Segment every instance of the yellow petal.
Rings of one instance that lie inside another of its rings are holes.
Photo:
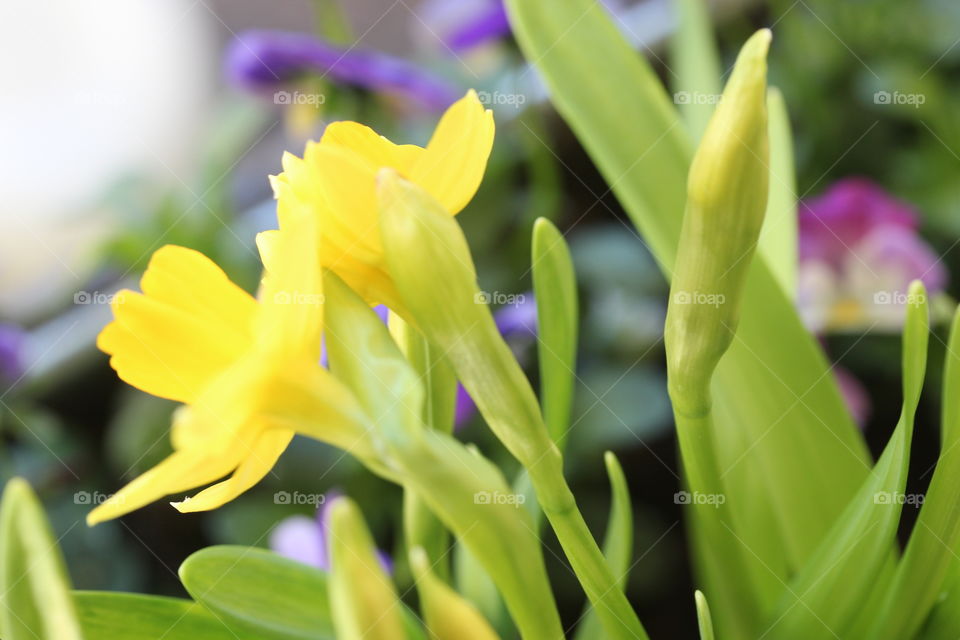
[[[252,344],[251,325],[257,306],[253,298],[231,282],[219,267],[197,251],[170,245],[156,251],[142,279],[143,295],[128,290],[119,292],[112,305],[115,320],[102,331],[97,340],[98,347],[111,356],[111,364],[123,380],[136,387],[158,396],[189,403],[218,375]]]
[[[476,192],[482,179],[493,143],[495,129],[492,112],[484,108],[475,92],[471,89],[466,96],[451,106],[441,119],[424,153],[406,177],[421,186],[438,200],[451,214],[455,214],[464,208]]]
[[[232,500],[252,487],[269,473],[294,436],[294,432],[286,429],[266,429],[258,438],[251,452],[240,464],[229,479],[220,482],[181,502],[170,503],[182,513],[205,511],[217,508]]]
[[[271,356],[319,358],[323,307],[322,280],[318,242],[317,221],[310,214],[301,214],[289,218],[284,229],[259,235],[257,239],[265,269],[260,295],[260,306],[257,318],[256,330],[258,343],[266,354]]]
[[[423,148],[413,145],[397,145],[368,127],[359,123],[350,121],[339,121],[327,125],[319,145],[332,145],[347,148],[362,156],[377,168],[388,167],[394,168],[404,174],[418,161],[424,152]]]
[[[241,355],[252,340],[248,338],[245,342],[219,324],[135,292],[124,291],[119,293],[113,304],[115,319],[98,335],[97,346],[111,356],[111,365],[122,379],[133,386],[158,396],[188,403],[193,402],[208,384]]]
[[[118,517],[147,505],[167,495],[184,491],[207,484],[222,477],[234,469],[241,460],[241,451],[235,448],[226,455],[208,456],[199,451],[175,452],[157,465],[132,481],[87,515],[87,522],[89,526]]]
[[[141,289],[145,295],[201,317],[222,323],[222,329],[244,336],[249,333],[249,321],[257,305],[250,295],[231,281],[220,267],[200,252],[175,245],[167,245],[155,251],[141,280]]]

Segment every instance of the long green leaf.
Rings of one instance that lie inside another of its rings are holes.
[[[603,547],[604,556],[611,570],[618,580],[619,588],[625,589],[631,565],[633,549],[633,515],[629,487],[621,466],[615,455],[609,451],[605,453],[604,460],[611,486],[612,500]],[[608,638],[591,606],[584,615],[575,635],[577,640],[590,640]]]
[[[706,598],[702,592],[698,590],[695,593],[695,601],[697,610],[698,626],[701,640],[714,640],[714,633],[711,612]]]
[[[843,403],[821,350],[801,323],[789,299],[763,259],[758,255],[752,265],[742,305],[742,320],[734,343],[716,371],[714,390],[718,454],[738,526],[736,532],[745,546],[758,554],[757,565],[795,569],[802,565],[856,492],[869,469],[867,449]],[[630,48],[599,4],[589,0],[508,0],[507,4],[515,34],[525,54],[543,75],[555,106],[579,138],[636,225],[666,274],[672,273],[685,198],[685,182],[690,160],[690,143],[673,106],[649,65]],[[714,612],[721,637],[727,627],[728,609],[719,606]]]
[[[945,441],[919,515],[887,596],[878,608],[870,637],[891,640],[913,637],[934,605],[960,545],[960,447],[956,439]],[[947,352],[943,388],[943,425],[957,418],[953,396],[960,385],[960,369],[957,365],[956,349],[960,349],[960,311],[954,315]],[[954,438],[957,434],[955,423],[943,432]]]
[[[569,427],[575,379],[576,351],[578,332],[578,303],[575,273],[568,246],[559,230],[547,219],[539,218],[534,225],[532,248],[532,269],[535,299],[537,307],[538,356],[541,380],[541,401],[543,417],[552,438],[563,452]]]
[[[679,19],[677,30],[670,41],[670,79],[675,102],[678,106],[691,140],[699,141],[713,112],[721,90],[721,68],[709,12],[709,3],[704,0],[673,0]]]
[[[903,407],[897,426],[876,466],[823,543],[793,581],[772,618],[770,637],[803,640],[842,637],[869,597],[876,578],[890,554],[903,505],[915,413],[922,388],[926,365],[929,324],[926,294],[921,283],[915,281],[910,289],[903,339]]]
[[[70,592],[70,586],[59,547],[52,533],[40,503],[26,481],[15,477],[6,484],[0,508],[0,636],[5,640],[83,640]]]
[[[317,640],[334,638],[327,592],[327,577],[325,573],[264,549],[238,546],[216,546],[197,551],[184,561],[179,571],[182,582],[192,597],[211,611],[219,618],[262,638]]]
[[[272,638],[285,638],[285,636],[268,636],[250,632],[230,624],[202,606],[189,600],[127,593],[77,591],[73,595],[78,615],[85,637],[94,640],[104,639],[115,640],[237,640],[268,640]]]
[[[768,107],[770,150],[770,186],[767,210],[758,248],[765,258],[773,274],[790,300],[796,296],[798,253],[796,180],[793,153],[793,144],[788,112],[782,93],[772,86],[768,92]]]

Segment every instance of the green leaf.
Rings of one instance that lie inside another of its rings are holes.
[[[698,590],[695,593],[695,599],[698,621],[698,626],[701,640],[714,640],[714,633],[712,619],[709,607],[706,598],[702,592]]]
[[[188,600],[126,593],[77,591],[72,594],[84,635],[87,639],[132,640],[246,640],[264,640],[275,637],[279,638],[285,636],[265,636],[245,631],[241,627],[228,624],[225,620],[208,611],[198,604]]]
[[[532,248],[532,268],[535,299],[537,306],[538,355],[541,380],[541,401],[543,417],[552,438],[563,452],[569,427],[575,379],[576,351],[578,332],[578,304],[576,280],[570,252],[562,234],[548,219],[540,218],[534,224]]]
[[[611,487],[612,501],[603,547],[604,556],[611,570],[618,580],[618,588],[625,589],[631,566],[633,547],[633,515],[629,487],[620,464],[615,455],[608,451],[603,455]],[[594,610],[591,606],[584,614],[575,636],[576,640],[593,640],[607,637]]]
[[[327,590],[328,576],[323,572],[264,549],[238,546],[216,546],[200,550],[187,558],[179,569],[180,578],[190,595],[220,618],[259,637],[265,638],[317,640],[334,638]]]
[[[812,640],[823,638],[845,637],[845,631],[858,615],[887,559],[894,543],[904,498],[915,413],[921,392],[926,365],[929,323],[926,293],[921,283],[915,282],[910,286],[903,340],[903,409],[897,426],[874,469],[824,541],[792,582],[771,619],[770,636],[775,638]]]
[[[773,86],[768,91],[768,108],[770,151],[770,188],[767,209],[759,243],[759,250],[765,258],[773,275],[780,284],[788,298],[792,300],[796,297],[798,254],[796,178],[794,165],[792,136],[786,104],[780,91]]]
[[[401,606],[392,582],[381,566],[373,539],[357,506],[348,498],[338,498],[329,508],[331,521],[329,548],[332,570],[330,581],[330,601],[337,640],[404,640],[405,634],[401,614]]]
[[[753,260],[742,304],[741,322],[733,346],[718,366],[714,386],[718,455],[740,539],[758,555],[754,574],[768,566],[777,571],[792,571],[802,565],[856,492],[869,470],[869,454],[845,406],[819,346],[801,323],[794,306],[760,255]],[[515,35],[524,53],[544,77],[553,102],[597,165],[667,275],[672,272],[684,209],[691,145],[673,105],[648,63],[631,49],[601,6],[591,0],[508,0],[507,4]],[[714,609],[719,635],[725,636],[731,611],[723,606]],[[707,579],[721,585],[725,575]]]
[[[13,478],[6,485],[0,507],[0,615],[0,635],[5,640],[82,640],[83,636],[77,618],[62,556],[39,501],[26,481],[20,478]]]
[[[385,455],[392,477],[423,500],[479,561],[497,585],[514,620],[526,639],[553,639],[563,635],[543,561],[542,550],[528,513],[522,508],[497,467],[449,435],[422,427],[422,386],[385,327],[370,307],[331,272],[324,281],[327,298],[327,343],[333,373],[359,396],[384,441]]]
[[[700,139],[714,110],[716,97],[720,96],[722,71],[709,13],[709,3],[704,0],[675,0],[674,4],[679,18],[679,27],[670,41],[670,77],[675,102],[679,108],[691,140],[695,142]]]
[[[868,451],[842,400],[821,349],[800,321],[792,303],[760,254],[753,260],[742,304],[740,326],[732,347],[718,366],[714,387],[717,454],[740,539],[758,555],[752,573],[794,571],[808,558],[860,486],[870,468]],[[524,53],[544,77],[553,102],[601,171],[667,275],[672,272],[684,209],[691,145],[674,106],[648,63],[631,49],[599,3],[588,0],[507,0],[513,30]],[[714,612],[720,637],[727,635],[731,609],[716,606]]]
[[[960,307],[955,312],[946,351],[942,398],[941,453],[927,492],[922,509],[897,572],[896,588],[891,590],[887,601],[896,603],[892,610],[879,609],[879,615],[892,630],[903,629],[901,637],[909,637],[930,613],[922,638],[947,640],[960,637],[960,563],[956,555],[960,549],[960,470],[960,405],[955,393],[960,386]],[[877,624],[878,637],[894,637],[893,633]],[[941,599],[929,613],[939,595]]]

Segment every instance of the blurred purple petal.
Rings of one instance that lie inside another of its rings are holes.
[[[917,225],[917,215],[911,206],[892,197],[877,185],[863,178],[847,178],[834,183],[823,195],[801,202],[799,216],[800,260],[817,259],[838,266],[843,256],[850,251],[873,228],[880,225],[887,225],[915,230]]]
[[[459,88],[413,62],[377,51],[334,46],[308,34],[295,32],[251,30],[238,34],[230,44],[225,57],[226,74],[230,82],[244,89],[257,90],[272,90],[282,83],[303,74],[312,73],[346,84],[377,92],[399,93],[415,100],[432,109],[441,111],[457,100],[462,92]]]
[[[500,39],[507,36],[511,33],[511,29],[505,7],[502,1],[492,0],[484,10],[476,15],[466,24],[461,25],[459,29],[452,31],[446,39],[447,44],[453,51],[463,51],[492,40]]]
[[[23,374],[25,370],[23,359],[23,350],[26,334],[22,329],[14,325],[0,324],[0,381],[10,383],[19,379]]]
[[[313,567],[326,570],[330,569],[327,560],[326,544],[322,529],[314,518],[299,515],[287,518],[279,523],[270,534],[269,545],[274,551],[283,556]]]
[[[837,182],[822,195],[803,202],[799,212],[800,259],[798,285],[798,304],[806,325],[813,331],[832,330],[856,330],[867,326],[896,331],[902,324],[904,300],[911,280],[922,279],[931,295],[939,293],[947,286],[948,272],[930,246],[918,233],[919,215],[910,205],[893,197],[877,185],[863,178],[849,178]]]

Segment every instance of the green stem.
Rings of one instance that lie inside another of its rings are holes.
[[[755,626],[756,599],[752,591],[749,573],[746,569],[743,546],[736,536],[731,509],[728,505],[713,441],[713,422],[712,411],[709,407],[702,411],[686,414],[674,409],[675,419],[681,456],[695,518],[695,525],[702,529],[704,537],[710,541],[710,553],[718,568],[717,575],[728,576],[724,583],[725,596],[733,605],[725,612],[739,637],[749,637]]]
[[[586,524],[563,474],[562,455],[554,445],[542,456],[538,462],[527,467],[538,500],[588,598],[594,607],[609,638],[629,640],[645,640],[649,637],[608,565],[598,544]]]

